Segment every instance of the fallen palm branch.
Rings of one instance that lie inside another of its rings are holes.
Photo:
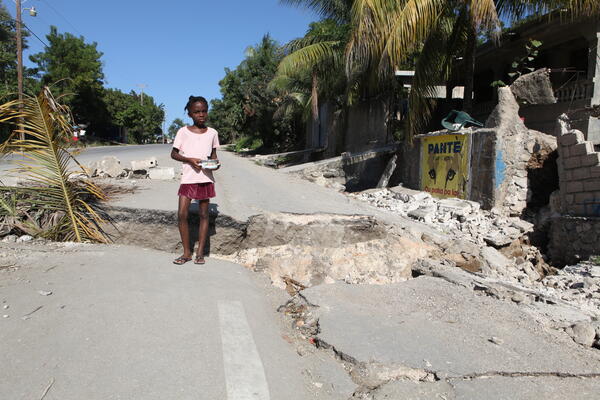
[[[102,227],[107,221],[107,217],[100,204],[105,198],[103,191],[88,179],[70,179],[75,176],[87,175],[86,170],[75,160],[71,139],[73,122],[69,109],[55,100],[49,89],[45,87],[37,97],[26,97],[22,102],[13,101],[0,105],[0,122],[11,124],[17,127],[0,147],[0,152],[4,155],[11,153],[20,153],[24,159],[15,162],[17,166],[13,171],[26,180],[27,185],[15,187],[0,186],[1,201],[0,216],[5,226],[11,222],[21,231],[37,236],[53,240],[84,242],[85,241],[106,243],[110,240]]]

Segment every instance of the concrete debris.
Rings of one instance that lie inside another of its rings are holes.
[[[590,323],[585,322],[581,322],[573,325],[565,331],[572,337],[575,342],[585,346],[590,347],[593,345],[596,334],[595,330]]]
[[[131,170],[134,171],[146,171],[152,168],[154,168],[158,166],[158,162],[155,156],[151,158],[146,160],[131,161]]]
[[[376,189],[348,195],[361,200],[366,201],[377,207],[419,220],[427,223],[452,237],[468,240],[480,246],[484,246],[488,242],[497,242],[496,247],[502,247],[521,237],[525,234],[533,230],[533,224],[516,217],[506,217],[495,214],[494,210],[481,210],[479,203],[471,201],[452,198],[444,199],[434,198],[428,193],[405,188],[400,186],[390,188]]]
[[[105,156],[99,161],[93,163],[89,165],[90,176],[101,176],[114,178],[121,177],[126,174],[125,169],[123,168],[119,159],[113,156]]]
[[[161,180],[171,180],[175,178],[175,169],[172,167],[155,167],[157,168],[153,168],[148,171],[148,176],[150,179]]]
[[[34,238],[32,236],[28,235],[23,235],[19,237],[16,240],[17,243],[26,242],[32,241]]]
[[[161,180],[170,180],[175,178],[176,174],[174,167],[158,167],[158,162],[156,157],[152,157],[146,160],[130,161],[131,168],[123,168],[119,159],[113,156],[107,156],[100,161],[94,162],[88,166],[89,176],[93,177],[116,178],[142,178],[147,178]]]
[[[520,77],[509,87],[517,99],[528,104],[534,105],[539,104],[553,104],[557,101],[554,95],[552,84],[550,80],[550,69],[543,68]]]
[[[453,239],[451,243],[446,243],[442,240],[432,240],[425,234],[422,238],[427,242],[439,247],[443,252],[442,259],[470,272],[480,273],[511,285],[533,291],[548,298],[559,299],[590,315],[600,315],[600,266],[589,263],[582,263],[557,270],[549,266],[538,248],[529,244],[526,237],[534,228],[533,224],[519,218],[505,216],[497,210],[481,210],[475,203],[458,199],[434,199],[427,193],[399,187],[371,190],[349,195],[380,208],[425,222]],[[517,294],[511,299],[516,303],[530,304],[536,296]]]
[[[39,289],[38,294],[39,294],[43,296],[49,296],[53,294],[53,292],[52,291],[40,290]]]
[[[383,284],[408,280],[412,275],[411,265],[419,259],[431,255],[437,248],[407,234],[399,234],[392,228],[379,222],[371,217],[322,214],[306,215],[282,214],[265,214],[250,218],[243,241],[240,245],[242,249],[228,256],[220,257],[243,265],[253,270],[262,271],[269,275],[274,285],[285,289],[287,278],[291,279],[306,287],[338,281],[355,284]]]

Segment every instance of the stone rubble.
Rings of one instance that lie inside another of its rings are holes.
[[[478,273],[515,287],[522,288],[525,292],[515,292],[511,300],[516,303],[530,304],[536,300],[535,296],[526,294],[529,289],[548,298],[559,299],[595,317],[600,321],[600,266],[587,261],[558,270],[547,265],[545,258],[537,248],[528,244],[526,237],[534,228],[533,224],[516,217],[509,217],[496,210],[481,210],[478,203],[454,198],[446,199],[438,199],[425,192],[416,191],[399,186],[394,188],[374,189],[348,195],[382,209],[426,223],[453,238],[452,244],[435,243],[443,249],[443,258],[470,272]],[[600,335],[590,333],[595,329],[588,327],[566,327],[566,331],[579,343],[600,348]]]
[[[147,178],[157,180],[171,180],[176,178],[176,172],[174,167],[158,167],[158,162],[155,156],[145,160],[130,161],[131,168],[124,168],[119,159],[113,156],[107,156],[101,160],[90,164],[87,168],[89,176],[94,177],[111,178],[124,179],[122,178],[135,179],[142,179]]]
[[[516,217],[508,217],[493,209],[492,211],[481,210],[478,203],[470,201],[451,198],[445,199],[437,199],[426,193],[398,186],[393,188],[375,189],[349,195],[383,209],[424,222],[453,237],[467,240],[480,246],[491,245],[495,247],[503,247],[533,230],[533,224]]]

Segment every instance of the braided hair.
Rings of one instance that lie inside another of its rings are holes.
[[[189,110],[194,103],[199,102],[204,103],[207,107],[208,109],[208,103],[206,99],[204,97],[200,96],[190,96],[186,105],[184,108],[185,111],[189,111]]]

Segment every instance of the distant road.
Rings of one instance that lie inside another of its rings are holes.
[[[84,149],[82,153],[77,156],[77,160],[84,165],[100,159],[106,156],[114,156],[118,158],[125,167],[128,167],[130,162],[136,160],[143,160],[151,157],[155,157],[159,160],[159,165],[164,165],[172,166],[177,165],[170,158],[170,150],[173,144],[150,144],[146,145],[137,145],[107,146],[91,147]],[[6,171],[14,167],[11,162],[23,159],[22,155],[14,154],[0,160],[0,171]]]

